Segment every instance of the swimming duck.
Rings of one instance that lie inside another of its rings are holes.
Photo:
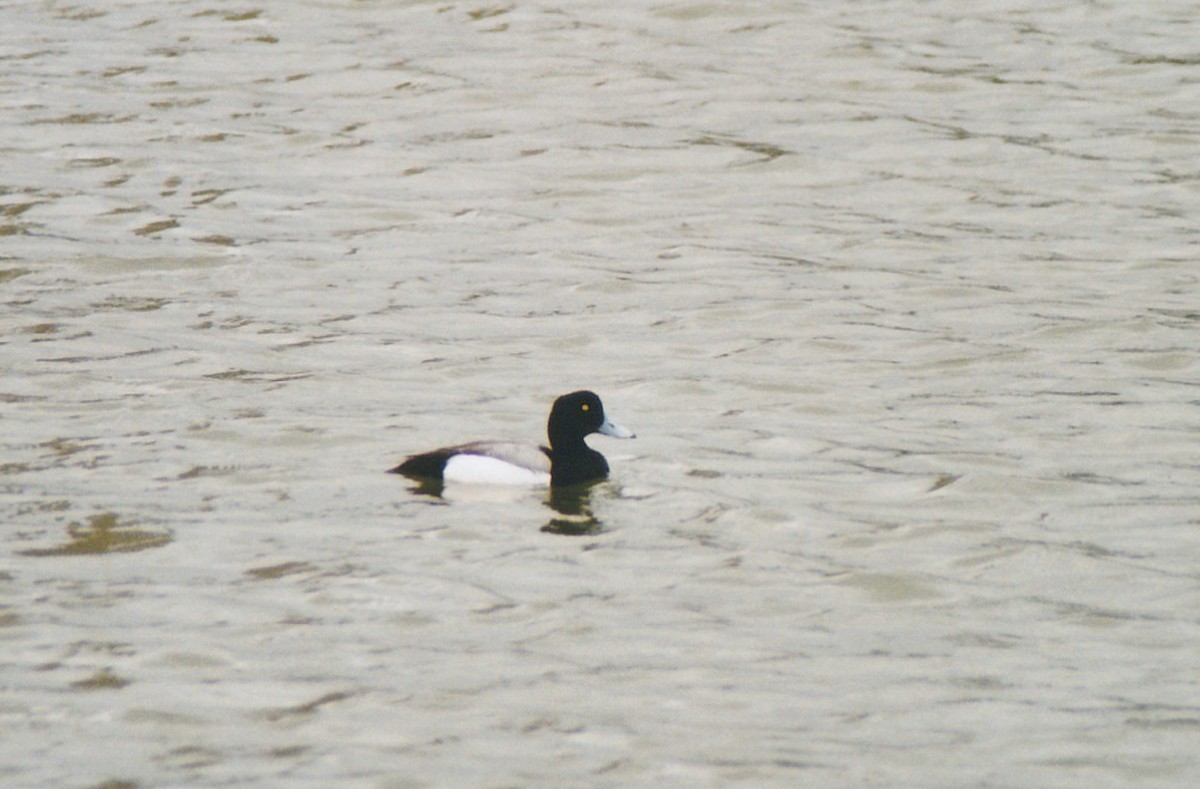
[[[583,439],[594,432],[617,438],[634,438],[633,433],[607,419],[600,398],[591,391],[582,390],[563,395],[555,400],[548,419],[548,446],[501,441],[478,441],[438,449],[412,456],[389,471],[414,478],[481,483],[567,486],[595,481],[607,477],[610,468],[603,455],[589,447]]]

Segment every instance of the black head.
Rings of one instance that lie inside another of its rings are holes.
[[[635,434],[607,420],[599,397],[590,391],[577,391],[557,398],[551,410],[548,426],[550,444],[549,455],[551,459],[551,486],[559,487],[601,479],[607,476],[609,468],[605,458],[598,452],[587,446],[584,439],[588,434],[599,433],[618,438],[633,438]]]
[[[558,397],[552,407],[548,421],[548,435],[551,449],[563,449],[581,442],[585,436],[599,431],[606,422],[602,403],[597,395],[590,391],[582,390]]]

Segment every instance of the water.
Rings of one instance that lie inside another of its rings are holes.
[[[0,13],[0,320],[3,550],[0,571],[0,777],[18,787],[294,786],[1190,786],[1200,775],[1197,402],[1197,11],[1187,4],[859,3],[186,3],[8,3]],[[613,480],[572,501],[532,491],[420,493],[384,471],[409,452],[476,437],[540,437],[553,396],[586,385],[638,440],[591,439],[613,465]]]

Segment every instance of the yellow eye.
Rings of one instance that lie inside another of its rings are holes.
[[[581,405],[581,409],[584,411],[588,411],[590,408],[589,404],[585,404],[587,403]]]

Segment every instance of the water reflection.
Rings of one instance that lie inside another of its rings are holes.
[[[596,483],[559,488],[550,488],[546,502],[551,509],[558,513],[558,517],[552,517],[540,531],[567,536],[578,536],[593,535],[604,531],[603,523],[592,513],[590,495]]]
[[[594,535],[605,530],[604,524],[592,513],[591,494],[597,483],[579,485],[549,489],[544,504],[555,513],[540,530],[544,532],[569,536]],[[436,500],[440,503],[449,503],[449,491],[441,479],[409,478],[413,484],[408,488],[414,494]],[[504,501],[527,495],[522,488],[508,489],[501,497],[496,497],[497,489],[487,486],[482,486],[465,493],[462,488],[456,488],[453,497],[457,498],[461,493],[464,498]]]
[[[431,478],[424,478],[410,477],[409,480],[414,483],[410,488],[412,493],[438,499],[442,499],[445,486],[443,479]]]

